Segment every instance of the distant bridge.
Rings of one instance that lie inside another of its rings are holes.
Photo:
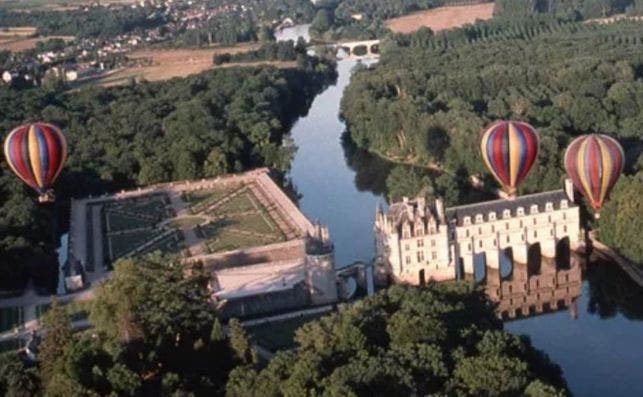
[[[366,59],[373,59],[379,57],[380,47],[380,40],[366,40],[364,41],[343,42],[337,44],[335,48],[342,49],[346,52],[348,56],[341,59],[351,59],[355,60]]]

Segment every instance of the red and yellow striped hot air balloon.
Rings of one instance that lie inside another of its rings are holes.
[[[590,134],[575,138],[566,149],[564,160],[564,166],[577,190],[581,192],[595,212],[597,219],[599,212],[611,190],[617,181],[623,169],[625,159],[623,148],[615,139],[603,134]]]
[[[480,146],[483,160],[494,177],[501,184],[504,191],[511,197],[515,197],[517,187],[527,175],[537,156],[539,148],[539,136],[533,127],[526,123],[517,121],[497,121],[482,132]]]
[[[38,122],[19,126],[11,131],[5,139],[4,148],[5,157],[13,172],[29,186],[38,192],[40,202],[53,201],[53,194],[51,187],[63,168],[67,155],[67,142],[60,129],[50,124]]]

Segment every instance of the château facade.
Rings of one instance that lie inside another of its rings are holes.
[[[574,248],[579,241],[580,229],[579,207],[574,201],[572,182],[566,179],[564,189],[521,196],[514,199],[502,199],[454,207],[445,209],[441,200],[437,199],[433,205],[428,205],[423,197],[392,204],[386,213],[378,207],[375,220],[376,254],[380,265],[383,265],[396,282],[422,284],[429,280],[449,280],[457,278],[459,268],[467,274],[474,274],[474,258],[479,255],[484,256],[486,266],[496,269],[500,268],[500,253],[510,251],[513,261],[526,264],[529,251],[538,247],[543,257],[554,258],[558,248],[562,243]]]

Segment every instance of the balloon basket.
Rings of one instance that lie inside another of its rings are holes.
[[[52,191],[45,192],[47,193],[42,194],[38,197],[38,201],[41,203],[49,203],[54,201],[55,199],[55,197]]]

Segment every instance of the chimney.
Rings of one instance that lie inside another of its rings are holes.
[[[574,187],[572,182],[570,178],[566,178],[564,182],[564,186],[565,192],[571,204],[574,202]]]
[[[436,214],[438,219],[439,219],[440,223],[445,224],[445,217],[443,200],[442,199],[438,197],[435,201]]]

